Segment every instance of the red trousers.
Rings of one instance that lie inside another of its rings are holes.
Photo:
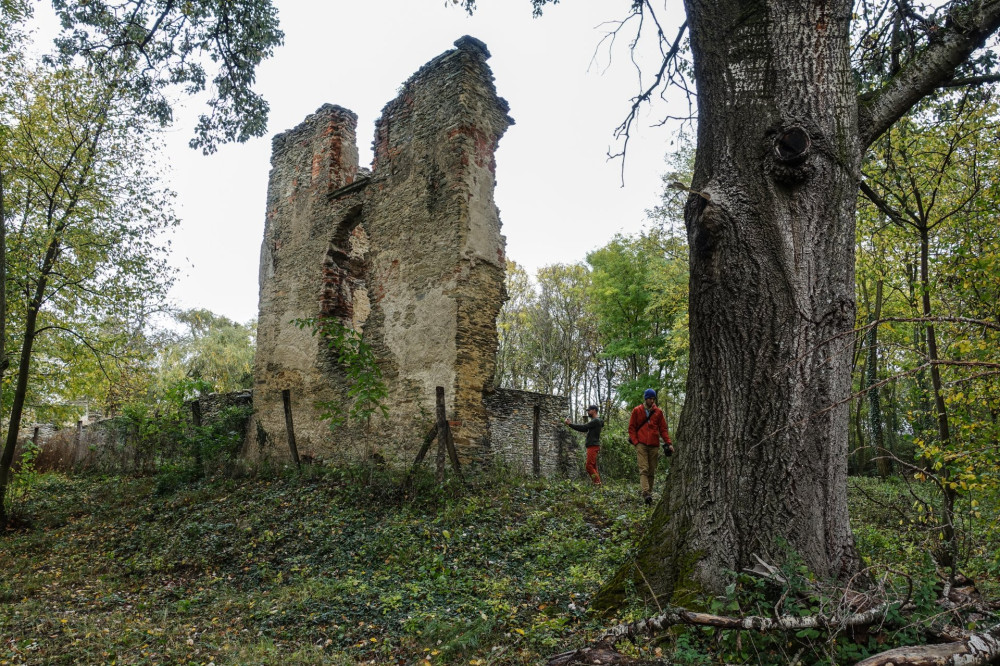
[[[599,446],[592,446],[586,448],[587,455],[585,468],[595,485],[601,484],[601,480],[597,468],[597,459],[600,448]]]

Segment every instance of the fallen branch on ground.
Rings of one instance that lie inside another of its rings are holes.
[[[625,664],[631,661],[613,649],[615,644],[623,638],[631,640],[640,635],[654,636],[676,625],[708,626],[723,629],[765,631],[780,630],[797,630],[813,628],[838,629],[871,625],[883,619],[890,610],[900,606],[902,602],[888,602],[861,613],[852,614],[845,617],[828,616],[821,614],[809,616],[781,616],[774,618],[759,616],[736,618],[695,612],[680,608],[671,608],[658,616],[616,626],[600,636],[593,646],[559,654],[550,658],[547,666],[569,666],[573,664]]]
[[[836,630],[869,626],[883,619],[890,610],[900,607],[900,602],[889,602],[869,610],[844,617],[828,616],[820,614],[809,616],[782,616],[775,618],[756,616],[737,618],[690,611],[680,608],[672,608],[657,616],[617,626],[602,634],[592,646],[556,655],[550,658],[547,666],[571,666],[575,664],[602,665],[621,665],[635,663],[615,650],[615,644],[623,638],[631,640],[640,635],[651,636],[659,634],[676,625],[704,626],[733,630],[748,630],[764,632],[776,630],[797,630],[813,628]],[[899,647],[860,661],[856,666],[983,666],[1000,663],[1000,623],[987,630],[958,639],[957,632],[944,632],[952,642],[930,645]]]
[[[857,663],[856,666],[982,666],[1000,662],[1000,623],[983,632],[971,635],[968,639],[958,642],[897,648],[875,655]]]
[[[843,617],[829,616],[819,614],[808,616],[781,616],[774,618],[759,616],[752,616],[737,618],[694,612],[679,608],[673,608],[658,616],[616,626],[603,634],[597,641],[613,645],[624,637],[630,639],[640,634],[655,635],[663,632],[673,626],[679,624],[714,627],[724,629],[765,631],[780,630],[797,630],[813,628],[839,629],[872,625],[882,619],[890,609],[900,606],[897,601],[883,604],[864,612]]]

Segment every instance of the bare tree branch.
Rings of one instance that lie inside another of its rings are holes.
[[[636,96],[632,98],[630,110],[623,121],[614,131],[614,138],[622,142],[621,150],[616,153],[609,153],[608,158],[625,158],[633,124],[637,118],[640,108],[651,99],[654,93],[672,83],[676,83],[687,91],[687,86],[679,72],[677,61],[683,39],[688,27],[687,20],[682,24],[669,48],[663,50],[663,45],[667,43],[666,36],[652,8],[647,1],[635,5],[633,16],[637,14],[640,18],[640,24],[629,47],[633,53],[640,37],[644,12],[650,15],[655,26],[661,47],[662,58],[661,65],[651,84],[647,86]],[[625,23],[623,20],[605,39],[612,38]],[[622,183],[624,186],[624,159],[622,159]]]
[[[955,78],[941,83],[938,87],[943,88],[954,88],[968,86],[973,86],[1000,82],[1000,74],[994,74],[959,78]]]

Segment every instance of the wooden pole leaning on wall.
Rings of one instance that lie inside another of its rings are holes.
[[[417,454],[415,460],[403,482],[402,487],[409,488],[410,479],[417,468],[424,459],[431,445],[436,438],[438,430],[436,422],[425,437],[421,447]]]
[[[411,468],[403,483],[404,487],[408,485],[411,476],[424,459],[433,441],[437,438],[438,444],[436,466],[436,478],[439,483],[444,481],[445,461],[445,450],[450,459],[453,470],[459,478],[464,483],[459,461],[449,423],[446,416],[444,393],[444,387],[436,387],[436,423],[427,434]]]
[[[448,449],[448,456],[451,460],[451,468],[462,482],[466,481],[462,477],[462,468],[458,461],[458,449],[455,448],[455,438],[451,431],[451,424],[445,419],[444,442],[445,448]],[[444,386],[437,386],[437,402],[440,415],[444,416]],[[438,422],[438,433],[440,433],[440,419]]]
[[[439,441],[437,460],[437,477],[439,482],[443,482],[444,474],[444,457],[446,449],[451,462],[453,470],[463,481],[458,457],[449,423],[446,417],[445,400],[445,387],[437,386],[436,391],[437,435]]]
[[[298,470],[301,472],[301,465],[297,449],[294,431],[290,397],[290,390],[285,388],[282,392],[282,398],[288,443],[291,456]]]
[[[533,409],[532,449],[532,469],[534,477],[541,477],[540,446],[540,406],[536,404]]]
[[[449,427],[446,433],[446,445],[449,455],[454,473],[458,476],[459,480],[464,483],[464,479],[461,471],[459,457],[458,459],[457,450],[454,443],[453,434],[449,424]]]
[[[450,429],[446,416],[444,396],[444,387],[436,387],[436,404],[437,434],[438,444],[436,466],[436,477],[438,482],[442,483],[444,479],[445,461],[445,451],[447,435]]]

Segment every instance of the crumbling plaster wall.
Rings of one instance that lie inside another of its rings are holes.
[[[433,423],[436,385],[446,387],[446,408],[460,456],[466,461],[482,458],[489,449],[489,421],[482,393],[491,389],[497,343],[495,321],[504,299],[504,243],[493,195],[495,174],[494,150],[511,121],[506,102],[498,97],[486,61],[490,54],[480,41],[464,36],[453,49],[432,60],[405,83],[399,96],[385,107],[376,126],[372,172],[357,169],[356,115],[340,107],[325,105],[295,129],[275,137],[260,272],[260,306],[254,392],[255,418],[248,445],[250,455],[288,455],[281,390],[290,390],[298,452],[320,458],[377,451],[385,460],[398,463],[409,461]],[[296,319],[333,315],[360,332],[374,350],[389,390],[389,419],[375,418],[369,433],[352,426],[330,432],[315,404],[318,400],[345,403],[343,373],[319,339],[290,322]]]

